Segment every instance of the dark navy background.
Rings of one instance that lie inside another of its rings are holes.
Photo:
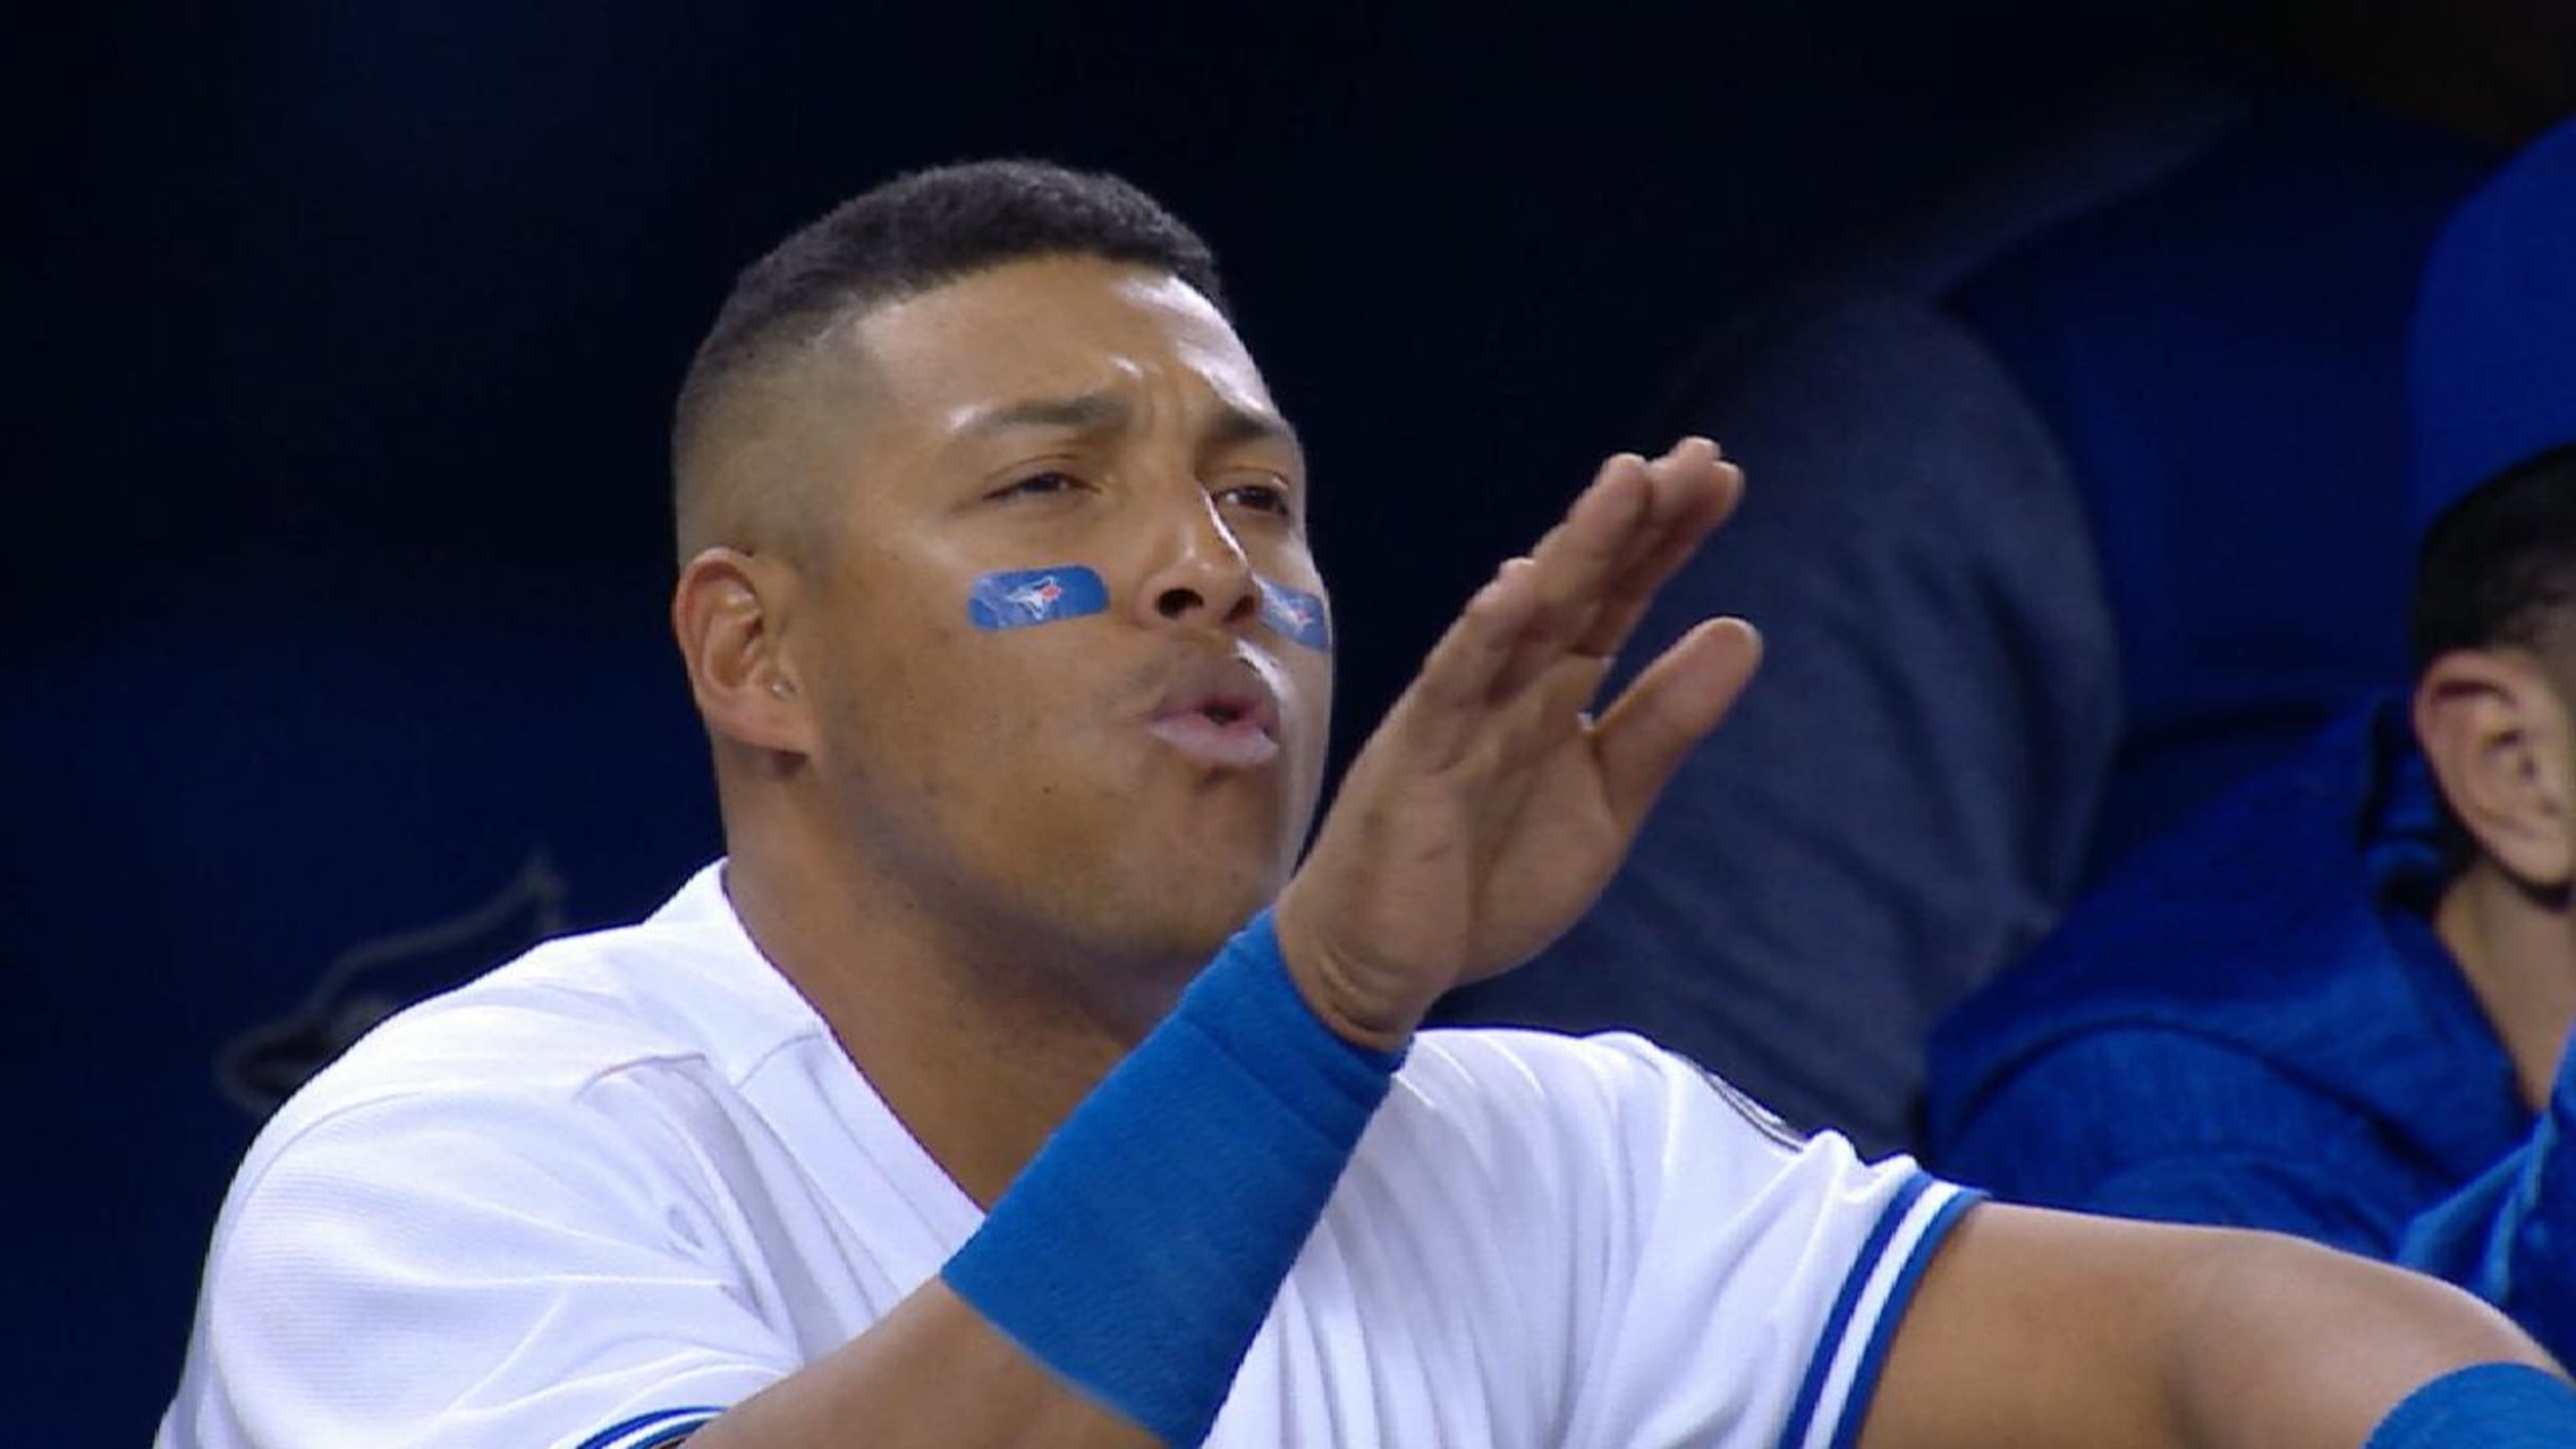
[[[531,934],[638,914],[719,848],[701,744],[665,635],[667,406],[688,354],[738,266],[831,203],[900,168],[987,153],[1030,153],[1120,171],[1166,199],[1218,247],[1246,334],[1313,455],[1319,547],[1335,589],[1345,756],[1467,589],[1540,528],[1607,450],[1665,444],[1635,431],[1707,333],[2063,119],[2156,44],[2171,5],[2058,6],[2030,0],[1701,5],[1663,16],[1535,19],[1322,5],[1276,20],[1215,6],[1161,18],[1100,8],[467,4],[102,12],[19,42],[8,557],[1,735],[13,808],[0,855],[0,959],[17,994],[10,1242],[0,1348],[16,1437],[36,1442],[141,1443],[174,1381],[205,1234],[266,1082],[315,1042],[513,951]]]

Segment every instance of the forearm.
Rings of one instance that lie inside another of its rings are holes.
[[[2363,1444],[2396,1405],[2421,1385],[2459,1368],[2482,1363],[2518,1363],[2557,1371],[2549,1356],[2501,1314],[2450,1284],[2297,1240],[2268,1234],[2214,1233],[2177,1284],[2158,1358],[2180,1442],[2212,1449],[2280,1449],[2280,1445],[2341,1449]]]
[[[1150,1431],[1080,1393],[1037,1362],[936,1279],[851,1343],[730,1410],[691,1437],[691,1449],[842,1449],[862,1429],[870,1449],[943,1449],[990,1444],[1042,1449],[1141,1449],[1161,1443]]]
[[[1971,1212],[1932,1262],[1898,1331],[1865,1427],[1867,1449],[1976,1449],[1996,1443],[2117,1449],[2355,1449],[2408,1393],[2454,1369],[2487,1362],[2554,1367],[2534,1343],[2494,1310],[2443,1282],[2283,1235],[2116,1220],[1988,1203]]]

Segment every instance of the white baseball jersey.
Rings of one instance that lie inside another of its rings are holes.
[[[550,943],[474,983],[389,1020],[284,1107],[249,1151],[217,1223],[184,1378],[156,1438],[159,1449],[344,1449],[356,1445],[633,1449],[663,1444],[863,1331],[934,1274],[981,1222],[981,1211],[903,1129],[810,1007],[749,942],[710,867],[644,923]],[[1898,1159],[1867,1167],[1836,1137],[1794,1143],[1697,1068],[1634,1037],[1436,1030],[1420,1036],[1254,1341],[1209,1442],[1221,1446],[1827,1446],[1853,1439],[1881,1353],[1918,1271],[1969,1196]]]

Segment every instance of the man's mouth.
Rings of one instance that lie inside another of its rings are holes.
[[[1252,768],[1269,764],[1280,752],[1277,703],[1256,673],[1238,663],[1179,683],[1147,723],[1147,732],[1200,763],[1223,768]]]

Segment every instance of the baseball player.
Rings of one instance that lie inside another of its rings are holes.
[[[1354,762],[1301,862],[1324,764],[1333,620],[1306,536],[1312,497],[1298,441],[1233,328],[1207,249],[1149,198],[1112,179],[1008,162],[918,173],[840,207],[743,274],[684,384],[674,436],[680,567],[671,620],[714,753],[727,852],[642,923],[557,942],[385,1024],[283,1108],[250,1151],[215,1228],[198,1320],[162,1449],[316,1446],[1261,1445],[1495,1446],[2504,1443],[2568,1430],[2575,1401],[2547,1358],[2499,1317],[2447,1286],[2280,1238],[2100,1221],[1985,1204],[1898,1158],[1866,1164],[1835,1136],[1799,1141],[1701,1070],[1636,1038],[1415,1030],[1435,996],[1528,958],[1594,898],[1668,775],[1750,677],[1758,645],[1740,621],[1704,623],[1594,714],[1594,690],[1657,585],[1733,507],[1741,479],[1705,440],[1609,461],[1556,527],[1473,596]]]

